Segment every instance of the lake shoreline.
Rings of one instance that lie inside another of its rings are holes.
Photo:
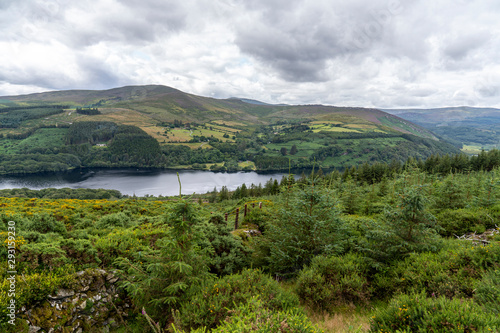
[[[154,168],[83,168],[70,171],[16,175],[0,175],[0,189],[26,188],[36,190],[47,188],[81,188],[119,190],[123,195],[142,196],[146,195],[159,196],[171,196],[179,194],[179,186],[177,177],[179,173],[182,186],[182,194],[188,195],[195,193],[201,194],[213,191],[215,187],[218,191],[225,186],[231,191],[245,183],[248,188],[251,184],[264,186],[269,179],[275,179],[280,181],[283,176],[287,177],[288,173],[276,172],[258,172],[254,171],[220,172],[193,170],[169,170]]]

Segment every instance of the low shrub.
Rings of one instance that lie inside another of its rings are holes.
[[[413,290],[419,291],[426,290],[428,296],[463,297],[472,297],[474,293],[474,283],[482,278],[485,271],[500,267],[500,245],[493,243],[486,246],[475,246],[469,243],[453,241],[448,248],[437,253],[414,253],[385,272],[376,274],[374,278],[374,287],[377,294],[381,296],[398,292],[407,293]]]
[[[260,300],[265,308],[274,311],[286,311],[294,308],[299,305],[299,298],[291,292],[283,290],[280,286],[278,282],[273,279],[259,270],[245,270],[238,274],[229,275],[209,282],[196,291],[190,300],[181,304],[180,312],[183,326],[187,328],[193,328],[206,327],[210,329],[216,327],[223,321],[227,321],[235,312],[234,310],[241,305],[247,303],[252,297],[259,296]]]
[[[399,295],[392,299],[386,308],[379,308],[375,313],[371,320],[370,332],[479,332],[498,331],[500,328],[500,318],[490,313],[484,311],[482,307],[470,300],[459,299],[455,298],[450,300],[444,297],[432,298],[427,298],[424,292],[407,295],[403,294]]]
[[[49,243],[33,243],[31,244],[26,244],[21,247],[20,254],[18,258],[21,267],[33,270],[34,269],[46,269],[51,270],[65,265],[69,263],[69,261],[64,250],[60,248],[59,244]]]
[[[367,268],[363,260],[359,255],[350,253],[344,256],[337,256],[327,257],[319,256],[314,258],[310,266],[301,271],[298,277],[296,287],[296,291],[302,302],[316,309],[321,310],[331,311],[337,306],[345,304],[366,304],[370,298],[371,294],[371,288],[367,278]]]
[[[132,225],[132,221],[130,217],[126,214],[124,212],[120,212],[118,213],[113,213],[102,216],[96,223],[95,227],[101,229],[111,228],[112,229],[118,227],[122,227],[126,228],[131,226]]]
[[[74,275],[74,269],[70,266],[65,266],[51,272],[35,273],[30,274],[16,275],[15,293],[16,305],[18,309],[26,305],[32,306],[35,303],[45,301],[48,295],[53,294],[60,288],[69,289],[74,287],[76,282]],[[11,298],[9,297],[10,281],[5,278],[0,284],[0,331],[2,328],[2,324],[6,323],[8,319],[6,310],[7,305]]]
[[[89,240],[83,239],[65,239],[60,242],[61,249],[65,251],[68,258],[72,260],[74,264],[83,265],[87,265],[91,264],[96,265],[101,262],[98,256],[97,251]]]
[[[98,252],[98,256],[104,266],[112,265],[111,264],[115,258],[122,257],[140,261],[146,254],[156,247],[156,242],[170,233],[170,229],[165,227],[155,227],[150,224],[144,224],[138,227],[126,229],[118,229],[106,235],[95,237],[97,236],[91,237],[95,247]]]
[[[246,304],[242,304],[235,309],[230,317],[219,326],[212,330],[211,333],[236,332],[246,332],[251,331],[265,333],[279,333],[283,332],[298,333],[310,333],[321,332],[310,320],[304,313],[297,308],[293,308],[286,311],[277,311],[269,310],[258,296],[254,296]]]
[[[213,215],[207,223],[203,223],[198,226],[200,232],[204,235],[198,245],[204,249],[210,249],[210,257],[211,261],[209,265],[210,272],[220,276],[235,273],[241,270],[247,263],[247,259],[248,249],[244,247],[240,237],[236,237],[231,234],[232,229],[224,220],[221,215]]]
[[[66,234],[66,228],[63,222],[57,220],[52,216],[46,213],[34,213],[30,218],[30,223],[26,226],[26,230],[32,231],[36,231],[42,233],[58,233],[62,235]]]
[[[486,272],[483,277],[480,281],[476,281],[474,285],[476,291],[474,297],[477,302],[482,305],[488,310],[494,313],[498,316],[500,315],[500,269],[497,269]]]
[[[273,214],[267,209],[261,209],[255,208],[250,210],[246,216],[245,216],[243,221],[242,226],[257,226],[258,228],[261,232],[265,232],[266,230],[267,223],[273,218]]]
[[[488,228],[494,227],[494,221],[485,209],[476,209],[464,208],[462,209],[447,209],[437,214],[437,222],[440,227],[439,232],[442,236],[453,237],[456,235],[460,236],[470,232],[482,233]]]

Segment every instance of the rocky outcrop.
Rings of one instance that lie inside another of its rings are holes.
[[[120,292],[116,284],[119,278],[114,274],[101,269],[90,269],[76,273],[76,287],[72,289],[59,289],[55,295],[49,295],[46,301],[29,308],[24,307],[19,310],[18,317],[26,320],[27,326],[20,332],[35,333],[43,333],[62,332],[66,333],[99,332],[109,331],[110,327],[121,326],[127,318],[132,305],[125,299],[124,293]]]

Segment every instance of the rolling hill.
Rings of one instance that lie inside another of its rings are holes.
[[[137,112],[150,119],[151,122],[180,120],[184,122],[207,122],[221,120],[226,120],[242,122],[246,125],[261,124],[268,124],[284,120],[311,120],[342,121],[346,119],[355,123],[370,125],[382,131],[407,133],[429,138],[435,138],[432,133],[402,118],[374,109],[341,107],[317,105],[275,105],[263,103],[255,100],[235,98],[223,99],[216,99],[189,94],[173,88],[159,85],[149,85],[145,86],[130,86],[105,90],[75,90],[59,91],[16,96],[8,96],[0,97],[0,107],[10,105],[1,103],[6,101],[13,102],[19,105],[31,105],[39,103],[66,104],[73,106],[83,106],[98,107],[104,114],[109,113],[119,114],[129,112]]]
[[[490,108],[480,108],[461,106],[459,107],[452,107],[429,109],[401,109],[383,110],[394,115],[395,115],[419,125],[429,130],[459,147],[463,147],[464,152],[477,153],[483,149],[487,150],[500,147],[500,109]]]
[[[457,149],[436,137],[432,132],[405,119],[376,109],[312,105],[275,105],[244,98],[217,99],[189,94],[173,88],[159,85],[130,86],[105,90],[72,90],[0,97],[0,153],[8,157],[0,166],[0,173],[12,173],[14,169],[23,172],[56,171],[77,167],[120,167],[124,166],[224,170],[254,169],[261,170],[287,169],[290,165],[296,167],[310,167],[314,164],[324,167],[347,167],[371,161],[405,160],[409,157],[424,158],[432,154],[457,153]],[[156,140],[161,148],[155,148],[156,153],[126,150],[122,143],[134,139],[142,141],[132,145],[141,151],[154,146],[150,139]],[[21,165],[21,160],[30,154],[40,154],[29,158],[36,167],[14,168],[6,163]],[[49,154],[55,155],[58,165],[47,166]]]

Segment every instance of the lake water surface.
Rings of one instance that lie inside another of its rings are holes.
[[[66,188],[112,189],[120,191],[123,195],[130,195],[143,196],[147,195],[160,196],[171,196],[179,194],[179,186],[177,176],[177,171],[167,170],[110,169],[99,169],[95,170],[80,170],[67,173],[56,174],[0,177],[0,189],[23,188],[37,189],[50,188]],[[183,194],[205,193],[214,189],[220,190],[222,186],[226,186],[229,190],[233,190],[244,183],[248,186],[261,183],[262,187],[270,178],[281,180],[283,173],[275,173],[261,174],[254,172],[222,173],[217,173],[206,171],[183,170],[179,172]]]

